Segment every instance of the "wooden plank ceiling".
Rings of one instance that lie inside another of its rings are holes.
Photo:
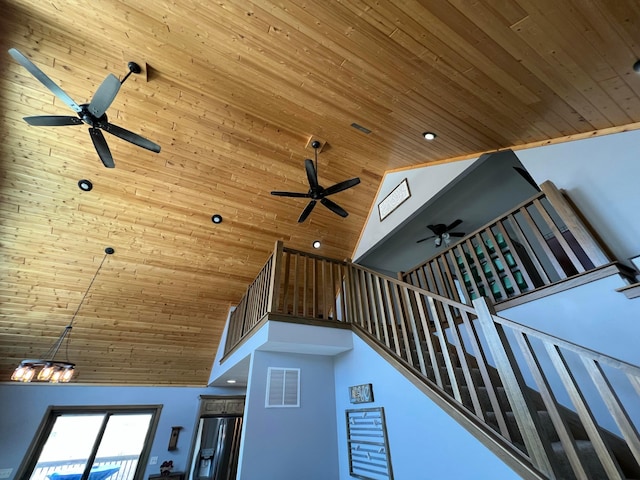
[[[78,364],[78,383],[205,385],[229,307],[237,303],[279,239],[294,248],[309,250],[313,239],[323,240],[321,254],[342,259],[352,254],[385,170],[582,134],[636,128],[640,118],[640,78],[631,67],[640,55],[640,8],[637,0],[519,0],[437,1],[387,0],[210,2],[193,0],[50,0],[3,0],[0,22],[0,98],[2,114],[0,152],[0,379],[8,379],[19,359],[42,356],[74,314],[102,259],[105,247],[113,247],[76,318],[68,356]],[[88,102],[108,72],[123,78],[130,59],[144,65],[144,74],[127,79],[107,113],[111,122],[161,144],[158,155],[106,134],[117,168],[103,168],[85,126],[33,127],[21,120],[28,115],[70,115],[74,113],[5,52],[17,47],[80,104]],[[270,196],[270,190],[307,191],[303,160],[314,156],[307,144],[312,136],[328,142],[319,157],[319,180],[325,187],[357,175],[363,183],[331,198],[351,214],[343,219],[319,205],[304,224],[296,222],[307,200]],[[78,190],[77,181],[88,178],[95,186],[89,193]],[[426,143],[420,136],[426,129],[438,133],[437,141]],[[225,218],[218,226],[210,220],[216,212]],[[369,135],[350,126],[354,122],[372,131]]]

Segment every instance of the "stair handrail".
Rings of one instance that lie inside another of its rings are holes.
[[[562,478],[561,467],[551,448],[551,440],[542,435],[538,410],[541,406],[548,411],[552,424],[573,471],[580,478],[588,478],[567,418],[569,404],[559,400],[542,362],[542,354],[556,369],[576,413],[572,414],[592,444],[608,478],[624,478],[620,460],[613,455],[610,445],[619,441],[600,425],[567,356],[576,354],[588,377],[595,383],[597,393],[611,411],[611,415],[629,452],[622,463],[631,462],[640,473],[640,442],[637,430],[620,396],[629,392],[619,391],[606,370],[614,368],[622,372],[636,397],[640,396],[640,367],[498,316],[484,299],[478,299],[470,306],[358,265],[288,248],[277,242],[275,249],[241,301],[229,330],[234,338],[227,343],[227,349],[235,348],[262,321],[287,317],[293,321],[305,311],[307,316],[298,318],[306,322],[314,316],[328,325],[339,323],[347,325],[370,338],[428,385],[451,399],[513,445],[513,459],[519,458],[516,446],[521,441],[533,466],[549,478]],[[317,302],[318,289],[322,289],[320,304],[309,309],[295,305],[289,313],[288,304],[310,299]],[[306,272],[309,263],[314,273],[313,282],[307,283]],[[287,300],[287,289],[296,290],[297,300]],[[511,411],[515,417],[516,427],[511,426],[507,417]],[[502,404],[500,389],[504,389],[507,405]],[[485,391],[487,399],[482,401],[480,391]],[[318,285],[319,279],[326,281],[330,285]],[[474,370],[479,371],[479,378],[474,378]]]
[[[542,190],[459,240],[432,257],[400,274],[400,278],[407,282],[469,304],[475,298],[486,296],[498,303],[592,270],[612,262],[605,245],[601,244],[585,223],[562,191],[549,180],[540,185]],[[560,229],[557,218],[565,225]]]

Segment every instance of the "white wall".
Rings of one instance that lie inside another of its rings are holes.
[[[340,477],[325,477],[346,480],[353,478],[349,474],[346,438],[345,410],[360,407],[384,407],[385,413],[394,478],[401,480],[407,479],[504,480],[521,478],[512,470],[384,360],[358,337],[354,335],[354,349],[335,358],[335,370],[336,411],[340,468]],[[349,402],[348,386],[373,383],[374,402],[355,406]]]
[[[338,458],[336,434],[333,358],[324,356],[255,351],[253,355],[247,392],[238,475],[238,480],[323,480],[336,479],[338,472]],[[300,408],[265,408],[266,383],[268,367],[300,368]]]
[[[386,174],[383,179],[369,217],[361,234],[360,240],[351,258],[356,260],[372,248],[389,234],[405,222],[428,201],[439,195],[441,190],[473,163],[476,159],[448,163],[432,166],[400,171]],[[411,196],[381,222],[377,206],[404,178],[408,179],[409,188]]]
[[[550,180],[559,188],[565,189],[571,199],[605,241],[619,260],[625,261],[630,257],[640,254],[640,173],[640,130],[516,151],[516,155],[538,183]]]
[[[640,299],[628,299],[621,293],[614,291],[625,284],[618,274],[528,303],[500,311],[499,316],[537,329],[560,338],[608,355],[635,365],[640,365],[640,351],[637,344],[640,337]]]

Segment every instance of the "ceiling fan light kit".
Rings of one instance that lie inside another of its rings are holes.
[[[103,130],[128,142],[156,153],[160,152],[161,147],[155,143],[137,134],[109,122],[106,112],[114,100],[122,85],[132,73],[136,74],[141,72],[140,66],[134,62],[128,62],[129,71],[121,81],[113,74],[108,74],[88,104],[78,104],[29,59],[15,48],[10,48],[9,54],[57,97],[77,114],[77,117],[71,116],[48,115],[24,117],[25,122],[33,126],[66,126],[86,124],[89,126],[89,133],[95,148],[104,166],[108,168],[114,168],[115,164],[110,150],[102,132]]]
[[[433,232],[433,235],[420,239],[415,243],[419,243],[433,238],[435,247],[440,247],[443,243],[447,246],[449,245],[452,237],[461,238],[465,236],[465,232],[452,232],[452,230],[462,223],[462,220],[458,219],[448,225],[444,224],[431,224],[426,226]]]

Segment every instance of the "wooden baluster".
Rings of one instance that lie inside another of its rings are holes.
[[[374,279],[372,274],[366,272],[366,286],[368,294],[367,296],[368,300],[368,305],[371,311],[371,316],[375,332],[375,335],[378,340],[382,341],[382,337],[380,329],[380,315],[377,308],[378,304],[375,300],[375,296],[376,292],[374,289],[373,284]]]
[[[423,330],[425,333],[425,340],[427,347],[428,354],[435,381],[438,386],[444,390],[445,385],[444,384],[440,372],[435,349],[433,343],[433,334],[434,332],[430,324],[430,320],[425,310],[424,305],[425,300],[429,298],[414,290],[419,316]]]
[[[526,208],[522,208],[520,212],[525,222],[531,230],[540,247],[544,252],[558,275],[562,279],[567,278],[567,275],[548,245],[545,239],[539,230],[535,222]],[[514,220],[518,223],[517,219]]]
[[[449,334],[452,339],[452,343],[456,351],[465,382],[470,396],[474,412],[479,418],[484,419],[485,414],[479,400],[477,388],[469,365],[466,351],[460,333],[459,326],[451,313],[452,306],[443,302],[440,302],[449,326]]]
[[[525,282],[529,285],[540,286],[535,284],[524,265],[523,260],[510,237],[507,233],[505,227],[505,222],[508,222],[515,234],[519,243],[523,246],[528,257],[531,261],[539,276],[544,284],[549,284],[551,281],[533,248],[513,215],[510,215],[495,225],[503,236],[505,242],[508,248],[520,270],[523,275]]]
[[[271,257],[269,284],[268,301],[266,309],[268,313],[281,311],[287,307],[283,304],[281,308],[279,304],[281,278],[283,266],[284,247],[282,241],[276,241],[273,255]]]
[[[368,293],[366,287],[365,280],[366,272],[359,270],[358,273],[358,290],[360,293],[360,298],[361,312],[363,316],[363,322],[367,331],[372,334],[373,333],[369,309],[369,304]]]
[[[455,367],[453,364],[450,353],[448,349],[448,344],[445,329],[442,324],[442,320],[444,316],[442,311],[440,302],[436,300],[432,297],[428,295],[427,300],[431,312],[431,316],[435,326],[436,334],[439,344],[439,350],[443,358],[454,398],[460,403],[463,403],[461,394],[455,373]]]
[[[480,324],[505,390],[528,453],[535,466],[550,477],[554,479],[554,470],[551,458],[555,458],[549,442],[542,438],[538,432],[542,431],[535,407],[528,395],[525,394],[527,387],[502,326],[493,321],[493,315],[485,299],[481,298],[472,301],[478,316],[478,320]]]
[[[338,279],[340,283],[341,315],[341,321],[348,322],[350,317],[348,308],[347,304],[348,300],[347,287],[347,269],[344,263],[341,263],[339,267],[339,274]]]
[[[438,258],[440,258],[442,274],[444,283],[448,288],[447,294],[443,296],[445,296],[459,302],[460,298],[457,287],[454,280],[455,275],[452,274],[450,265],[449,261],[449,257],[451,254],[451,250],[447,250]]]
[[[612,261],[571,205],[565,198],[561,191],[550,181],[545,181],[540,186],[546,197],[585,253],[596,267],[609,263]]]
[[[392,296],[396,311],[396,314],[400,328],[402,342],[404,346],[405,360],[411,365],[413,365],[408,333],[407,334],[406,316],[398,286],[395,282],[390,284]]]
[[[320,313],[319,308],[318,294],[319,296],[318,289],[319,291],[318,282],[318,275],[317,260],[314,258],[311,259],[312,265],[312,280],[313,278],[312,284],[313,314],[313,318],[319,318]]]
[[[507,261],[497,240],[492,231],[491,226],[485,230],[488,239],[494,247],[495,250],[494,254],[503,266],[504,273],[509,280],[514,290],[514,294],[519,294],[523,291],[514,276],[512,270]],[[526,284],[531,286],[529,288],[534,288],[524,265],[519,264],[519,271],[521,272]],[[497,278],[501,278],[497,266],[492,269]],[[487,252],[491,259],[491,254],[487,246]],[[494,262],[492,258],[490,261],[493,267]],[[504,234],[505,242],[506,244],[506,237]],[[507,298],[509,295],[507,291]]]
[[[384,292],[388,313],[389,311],[389,320],[392,330],[395,351],[398,356],[401,357],[401,352],[398,333],[397,330],[397,322],[395,306],[394,307],[390,282],[386,279],[383,279],[384,285]]]
[[[304,256],[303,261],[303,292],[302,307],[303,309],[302,313],[303,317],[307,317],[309,314],[309,295],[308,268],[309,260],[314,261]]]
[[[378,278],[374,279],[375,285],[375,295],[377,300],[378,306],[378,313],[384,338],[382,339],[387,347],[391,348],[388,330],[389,323],[384,306],[384,302],[382,290],[380,283],[382,279]]]
[[[514,331],[514,335],[530,371],[537,386],[537,390],[540,394],[544,403],[545,407],[554,426],[570,464],[578,478],[590,478],[578,454],[578,448],[575,439],[567,422],[558,409],[559,404],[554,394],[551,386],[528,337],[522,332]]]
[[[465,325],[472,348],[474,357],[476,358],[479,371],[488,395],[491,406],[496,418],[501,435],[511,441],[511,436],[509,432],[504,414],[503,409],[499,402],[496,388],[489,372],[489,363],[476,329],[467,312],[462,310],[461,314],[463,323]]]
[[[560,245],[565,254],[571,262],[571,263],[578,273],[582,273],[586,270],[575,253],[566,240],[553,220],[539,200],[533,200],[533,205],[548,227],[549,228]]]
[[[613,454],[608,445],[602,437],[599,427],[577,382],[567,362],[558,347],[548,342],[544,342],[545,348],[568,393],[573,404],[601,463],[610,480],[623,480],[624,476]]]
[[[639,465],[640,463],[640,440],[638,436],[638,432],[629,417],[627,412],[622,404],[604,372],[597,360],[581,357],[587,371],[591,377],[603,400],[626,441],[629,448]]]
[[[293,294],[292,305],[292,315],[297,316],[299,315],[299,288],[298,275],[300,254],[294,254],[293,259],[293,279],[292,290]]]
[[[457,301],[463,303],[470,303],[466,295],[462,294],[464,298],[460,298],[460,293],[458,290],[458,285],[461,292],[465,292],[466,288],[463,277],[456,258],[454,248],[450,249],[444,253],[445,263],[448,267],[448,276],[450,277],[452,286],[453,298]],[[453,271],[452,273],[450,265],[453,265]],[[458,283],[456,285],[456,278]]]
[[[419,368],[421,372],[424,376],[427,376],[427,372],[424,357],[421,338],[418,331],[416,319],[414,313],[414,305],[410,296],[407,288],[403,286],[399,286],[400,291],[404,306],[407,313],[406,315],[409,325],[409,329],[411,333],[415,347]]]
[[[279,311],[286,314],[288,313],[292,313],[289,307],[290,280],[290,267],[291,254],[288,252],[284,252],[285,257],[284,260],[284,269],[283,292],[283,297],[281,307]]]

